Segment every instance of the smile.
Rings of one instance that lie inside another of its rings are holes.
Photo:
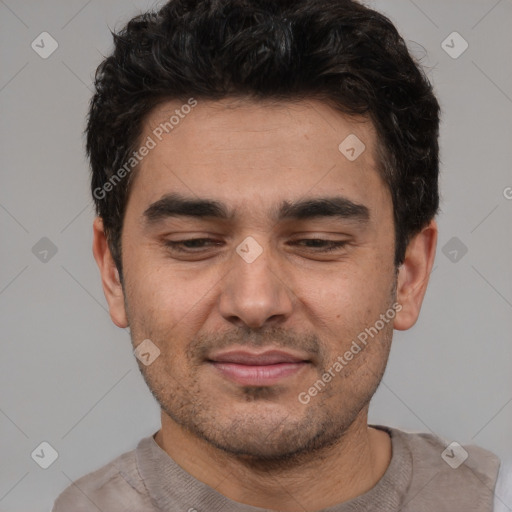
[[[207,361],[224,377],[241,385],[252,386],[268,386],[276,384],[285,378],[296,374],[310,364],[308,360],[287,352],[272,350],[257,354],[245,351],[238,350],[215,355]]]

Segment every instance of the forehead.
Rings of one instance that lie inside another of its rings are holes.
[[[376,148],[376,132],[371,122],[363,118],[349,117],[316,100],[280,102],[228,98],[218,101],[194,100],[195,104],[173,100],[158,105],[145,119],[141,141],[153,140],[153,147],[140,163],[131,191],[144,203],[155,201],[165,194],[176,192],[190,196],[215,198],[242,210],[258,205],[281,203],[283,198],[294,200],[306,196],[325,196],[343,193],[358,203],[388,201],[387,188],[380,177],[375,156]]]

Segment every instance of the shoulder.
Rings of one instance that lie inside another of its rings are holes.
[[[509,512],[512,508],[512,456],[503,460],[499,471],[497,483],[496,482],[494,507],[495,512]]]
[[[132,450],[121,455],[102,467],[81,477],[68,486],[56,499],[52,512],[85,512],[101,510],[112,512],[148,511],[153,510],[149,497],[138,471],[136,459],[136,451]]]
[[[411,480],[407,495],[413,497],[414,510],[451,510],[455,509],[474,510],[492,510],[495,486],[497,482],[500,460],[497,455],[479,446],[449,441],[432,433],[418,432],[410,432],[390,427],[391,434],[398,442],[406,446],[411,460]]]
[[[418,432],[407,432],[403,430],[393,429],[403,438],[409,447],[413,457],[413,463],[416,470],[421,471],[427,468],[433,468],[451,474],[457,469],[466,470],[484,480],[491,480],[494,484],[500,465],[500,459],[494,453],[479,446],[470,444],[461,444],[455,441],[449,441],[432,433]]]

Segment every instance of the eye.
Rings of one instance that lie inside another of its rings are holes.
[[[213,247],[217,247],[222,246],[223,242],[210,238],[193,238],[195,239],[177,240],[179,241],[167,240],[164,241],[165,246],[170,248],[174,252],[191,254],[198,253]],[[349,242],[315,238],[309,238],[307,239],[302,239],[289,243],[292,245],[301,246],[316,253],[326,253],[335,251],[344,247]]]
[[[167,240],[164,242],[166,246],[177,252],[190,253],[197,252],[200,250],[213,246],[218,246],[222,243],[210,238],[194,238],[196,239],[191,239],[176,241]]]
[[[302,239],[292,243],[299,245],[299,244],[306,241],[306,248],[315,250],[315,252],[330,252],[335,250],[341,248],[347,244],[347,241],[339,241],[314,238],[308,239]]]

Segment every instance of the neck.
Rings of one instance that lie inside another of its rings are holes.
[[[266,464],[237,457],[218,449],[187,431],[162,412],[162,429],[155,435],[155,441],[172,459],[191,475],[232,500],[252,506],[286,512],[319,510],[354,498],[370,490],[385,473],[391,458],[391,442],[387,433],[367,426],[367,408],[356,419],[337,443],[321,452],[312,453],[307,456],[301,455],[300,460],[289,461],[285,464],[270,463]]]

